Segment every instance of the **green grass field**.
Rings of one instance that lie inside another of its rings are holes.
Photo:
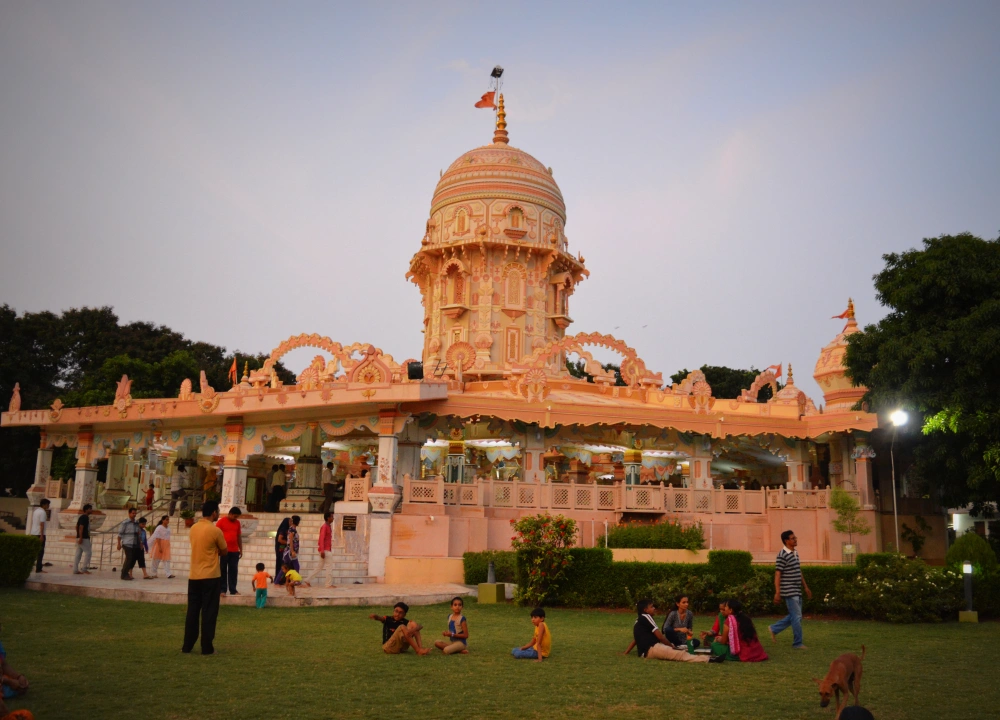
[[[821,709],[812,676],[822,677],[834,656],[868,645],[861,699],[879,720],[997,718],[1000,706],[997,669],[1000,658],[1000,623],[894,626],[865,622],[806,620],[806,651],[792,651],[790,630],[776,647],[764,640],[771,659],[767,663],[707,665],[647,661],[621,655],[631,637],[632,613],[550,609],[548,621],[553,635],[553,658],[541,664],[509,658],[510,647],[527,643],[533,631],[525,608],[467,604],[471,653],[466,656],[385,656],[380,650],[381,626],[365,617],[384,608],[257,609],[225,606],[220,614],[215,657],[180,654],[185,607],[96,600],[18,590],[0,591],[0,619],[10,662],[32,680],[29,697],[10,706],[28,708],[39,718],[195,718],[229,720],[389,717],[664,718],[833,718],[831,709]],[[410,618],[425,624],[425,644],[446,628],[446,606],[412,608]],[[708,628],[709,619],[697,618],[695,631]],[[757,627],[766,637],[766,619],[759,619]]]

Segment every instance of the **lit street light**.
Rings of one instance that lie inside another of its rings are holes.
[[[900,408],[891,413],[890,420],[893,425],[893,435],[890,447],[890,451],[892,478],[893,500],[896,552],[901,553],[899,534],[896,483],[894,460],[894,444],[898,428],[906,424],[908,420],[908,414]]]

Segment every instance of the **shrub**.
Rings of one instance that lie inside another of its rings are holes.
[[[838,581],[831,605],[861,617],[899,623],[934,622],[954,615],[961,606],[962,582],[960,575],[951,569],[941,570],[930,567],[918,560],[911,560],[898,556],[885,563],[871,563],[853,580]]]
[[[733,550],[711,550],[708,555],[708,563],[710,567],[710,572],[726,584],[737,585],[749,579],[753,575],[752,562],[753,557],[750,552]]]
[[[965,561],[979,566],[980,570],[986,573],[997,572],[998,564],[996,553],[986,540],[974,532],[967,532],[960,536],[956,540],[948,550],[946,557],[946,561],[949,566],[959,566]]]
[[[655,603],[657,607],[668,611],[674,609],[674,604],[679,596],[688,596],[690,607],[693,612],[717,611],[720,598],[716,594],[714,588],[718,587],[716,578],[710,574],[701,575],[689,572],[678,572],[657,583],[653,584],[639,592],[632,599],[636,602],[642,597],[650,597]]]
[[[889,552],[877,552],[875,553],[863,553],[857,555],[855,563],[858,571],[863,572],[871,563],[887,565],[893,559],[897,557],[897,553]]]
[[[686,527],[676,520],[652,524],[628,524],[615,526],[608,531],[607,548],[632,548],[679,549],[698,550],[704,547],[704,535],[702,525],[699,523]],[[602,537],[601,544],[605,542]]]
[[[849,565],[807,565],[802,567],[803,576],[813,595],[812,599],[803,596],[803,611],[812,614],[819,614],[831,611],[831,600],[836,594],[838,584],[842,581],[850,583],[858,577],[859,572],[857,567]]]
[[[1000,617],[1000,573],[991,573],[973,577],[973,608],[983,616],[995,618]]]
[[[497,583],[514,583],[516,575],[516,553],[512,551],[487,551],[483,552],[468,552],[464,554],[463,559],[465,584],[475,585],[487,582],[488,572],[488,565],[491,559],[494,563]]]
[[[772,613],[776,609],[773,602],[774,592],[774,572],[761,568],[753,568],[749,577],[743,582],[725,587],[718,595],[718,600],[726,600],[730,598],[735,598],[741,601],[747,613],[752,616]],[[708,608],[712,611],[716,608]]]
[[[23,586],[30,574],[41,548],[41,540],[35,536],[0,533],[0,586]]]
[[[511,522],[514,532],[511,542],[518,556],[519,575],[514,599],[521,605],[540,605],[553,597],[573,560],[569,550],[576,534],[576,522],[561,515],[540,514],[536,516],[527,516]]]

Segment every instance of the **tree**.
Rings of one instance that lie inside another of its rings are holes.
[[[196,383],[201,370],[205,370],[210,384],[220,390],[228,387],[228,372],[234,356],[224,348],[201,342],[193,342],[169,328],[146,322],[122,324],[111,307],[70,309],[59,315],[49,312],[27,313],[20,315],[7,304],[0,307],[0,401],[6,403],[12,394],[14,383],[19,382],[23,408],[46,408],[59,396],[67,406],[109,404],[113,400],[117,383],[123,373],[133,379],[132,393],[135,398],[176,397],[181,382],[186,376]],[[31,484],[39,441],[39,431],[34,428],[4,428],[0,433],[0,476],[20,494]],[[236,351],[240,361],[249,360],[252,367],[259,367],[267,356],[246,354]],[[72,466],[71,452],[58,452],[56,468]],[[295,376],[278,363],[275,370],[285,383],[295,383]]]
[[[584,379],[592,383],[594,382],[594,376],[587,372],[584,360],[571,361],[567,358],[565,362],[566,368],[570,375],[575,378]],[[626,386],[627,384],[622,377],[620,365],[611,363],[607,363],[600,366],[607,372],[614,372],[616,386]]]
[[[749,370],[731,368],[723,366],[714,366],[704,365],[699,369],[705,374],[706,380],[711,387],[713,397],[720,399],[734,399],[740,397],[742,390],[749,388],[761,371],[751,366]],[[758,392],[758,402],[765,402],[773,397],[771,387],[767,385]],[[673,384],[682,382],[690,373],[686,368],[670,376]],[[783,387],[779,382],[778,387]]]
[[[867,520],[861,513],[860,503],[850,494],[841,488],[836,487],[831,491],[830,507],[837,513],[837,517],[831,522],[836,532],[849,535],[849,543],[853,545],[853,534],[864,536],[870,534],[872,529]]]
[[[935,491],[946,506],[973,505],[974,511],[982,511],[1000,499],[1000,239],[987,241],[967,233],[923,240],[923,248],[884,255],[885,268],[873,278],[878,299],[890,311],[882,320],[849,337],[845,363],[848,374],[856,384],[869,388],[862,401],[880,413],[902,407],[915,414],[925,437],[914,449],[914,463],[910,476],[928,491]]]

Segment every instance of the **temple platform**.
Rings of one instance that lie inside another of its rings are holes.
[[[446,603],[456,596],[476,596],[476,589],[461,584],[447,583],[427,585],[364,583],[337,586],[333,588],[317,587],[298,588],[293,599],[282,586],[271,586],[268,593],[268,607],[286,608],[328,606],[386,606],[401,601],[414,606]],[[135,581],[121,581],[117,572],[93,571],[88,575],[78,575],[48,571],[42,574],[32,573],[25,587],[30,590],[116,600],[168,604],[187,604],[187,579],[179,576],[173,579],[161,577],[154,580],[143,580],[137,568]],[[221,597],[221,605],[254,606],[255,598],[250,588],[250,574],[240,580],[241,595]]]

